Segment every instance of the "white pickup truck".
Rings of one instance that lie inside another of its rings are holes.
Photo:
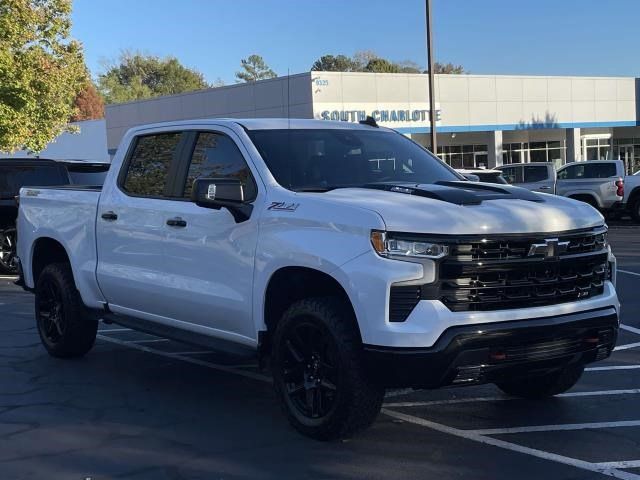
[[[79,357],[92,349],[99,319],[205,346],[231,345],[247,350],[271,370],[276,391],[291,424],[302,433],[318,439],[344,438],[372,424],[381,406],[385,389],[400,387],[431,388],[492,382],[509,394],[540,398],[566,391],[577,382],[586,364],[609,357],[617,337],[619,305],[615,290],[616,265],[607,242],[607,230],[601,215],[586,203],[509,186],[469,182],[422,147],[394,131],[377,127],[373,121],[360,125],[309,120],[206,120],[149,125],[132,129],[124,137],[102,188],[25,187],[20,191],[18,257],[24,288],[34,291],[37,325],[44,346],[53,357]]]

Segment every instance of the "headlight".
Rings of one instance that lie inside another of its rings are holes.
[[[387,257],[410,257],[436,259],[442,258],[447,255],[449,251],[448,246],[442,244],[413,239],[407,236],[391,234],[379,231],[371,231],[371,242],[373,247],[379,255]]]

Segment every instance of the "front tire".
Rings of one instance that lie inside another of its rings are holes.
[[[276,329],[273,341],[272,363],[275,389],[287,418],[294,428],[304,435],[320,440],[347,438],[371,425],[379,413],[384,395],[384,388],[376,385],[366,377],[361,359],[361,342],[353,324],[352,312],[336,298],[314,298],[297,301],[285,312]]]
[[[85,355],[94,346],[98,325],[98,321],[90,317],[76,288],[70,265],[63,263],[55,263],[45,267],[38,279],[35,291],[35,311],[39,335],[44,346],[51,356],[61,358],[79,357]]]
[[[542,376],[520,378],[496,383],[499,388],[508,395],[532,399],[549,397],[563,393],[572,388],[578,381],[581,377],[584,370],[584,365],[570,365],[558,371]]]

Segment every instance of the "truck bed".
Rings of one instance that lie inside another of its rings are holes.
[[[57,242],[68,252],[77,287],[84,299],[95,299],[100,297],[96,282],[95,273],[97,258],[95,233],[97,209],[102,187],[95,186],[65,185],[56,187],[23,187],[20,191],[20,205],[17,222],[18,236],[22,241],[18,242],[18,255],[22,265],[32,265],[32,250],[23,249],[25,245],[34,245],[35,240],[45,238],[47,242]],[[26,286],[34,289],[33,272],[26,269],[23,273]]]

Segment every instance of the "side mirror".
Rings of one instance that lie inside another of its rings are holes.
[[[191,194],[191,200],[197,205],[201,207],[214,209],[227,208],[234,217],[237,223],[245,221],[251,217],[252,205],[245,202],[245,195],[244,186],[239,179],[219,178],[199,178],[194,181]]]

